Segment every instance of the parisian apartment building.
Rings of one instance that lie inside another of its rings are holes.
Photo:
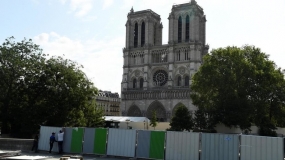
[[[120,116],[121,114],[120,108],[120,104],[121,98],[120,98],[118,93],[113,93],[110,91],[105,91],[99,90],[99,92],[97,96],[96,95],[96,100],[97,106],[103,109],[104,111],[104,115],[107,116]]]

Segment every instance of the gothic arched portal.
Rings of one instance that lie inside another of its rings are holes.
[[[154,103],[151,103],[147,110],[147,118],[150,119],[152,118],[152,111],[156,111],[156,116],[158,121],[163,122],[167,120],[166,111],[164,107],[160,102],[156,101],[152,102]]]
[[[142,117],[142,113],[140,109],[135,105],[132,105],[129,109],[127,113],[127,116],[134,117]]]

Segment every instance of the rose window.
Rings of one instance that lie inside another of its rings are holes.
[[[162,86],[166,84],[168,79],[168,75],[166,71],[162,70],[159,70],[155,72],[153,76],[153,79],[154,85],[158,86]]]

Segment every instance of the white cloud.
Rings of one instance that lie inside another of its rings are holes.
[[[82,17],[86,15],[87,15],[87,14],[93,7],[93,5],[92,0],[60,0],[62,4],[66,4],[67,1],[71,2],[70,3],[70,7],[71,11],[70,12],[75,14],[76,17]]]
[[[104,0],[103,9],[103,10],[111,6],[114,2],[113,0]]]
[[[120,83],[122,75],[122,70],[123,62],[121,49],[124,44],[124,36],[120,37],[115,37],[108,39],[99,39],[101,40],[94,39],[90,39],[83,42],[78,40],[74,40],[56,33],[53,32],[49,33],[43,33],[34,37],[35,43],[40,45],[42,47],[45,54],[49,54],[51,56],[62,56],[67,59],[70,59],[84,66],[83,70],[89,78],[93,81],[95,85],[98,89],[107,90],[120,93]]]

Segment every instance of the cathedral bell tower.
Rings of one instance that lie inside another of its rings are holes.
[[[160,16],[151,10],[146,10],[134,12],[133,7],[128,14],[127,19],[128,17],[126,24],[126,48],[138,48],[146,46],[162,45],[162,28],[161,20]]]
[[[150,10],[134,11],[133,7],[128,14],[126,25],[126,43],[123,49],[124,64],[123,67],[123,75],[121,85],[121,103],[120,105],[123,116],[144,117],[151,119],[153,110],[156,112],[157,120],[162,122],[169,121],[174,114],[177,108],[182,105],[188,108],[191,113],[198,108],[193,105],[190,94],[191,77],[196,73],[203,62],[203,56],[208,53],[209,46],[205,44],[206,26],[206,20],[203,9],[197,4],[195,0],[189,2],[183,4],[173,5],[168,18],[169,22],[169,35],[168,44],[162,44],[162,25],[160,15]]]

